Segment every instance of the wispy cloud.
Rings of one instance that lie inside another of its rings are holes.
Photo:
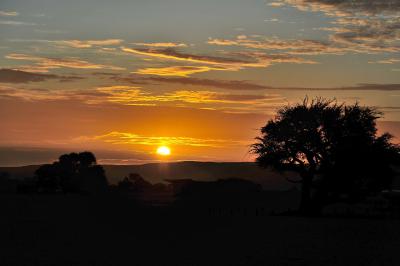
[[[358,14],[369,15],[374,15],[383,13],[392,14],[397,12],[400,8],[400,2],[397,0],[376,0],[372,1],[368,0],[361,0],[357,1],[347,0],[280,0],[276,3],[280,3],[283,5],[290,5],[304,11],[320,11],[332,16],[345,16]]]
[[[0,85],[0,98],[15,98],[22,99],[28,101],[35,101],[58,100],[66,100],[69,98],[64,92],[56,91],[51,91],[44,89],[33,89],[17,88],[9,86]]]
[[[165,145],[183,146],[206,147],[217,147],[241,145],[249,145],[248,141],[233,140],[227,139],[209,139],[197,138],[181,136],[176,137],[172,136],[149,136],[125,132],[113,131],[103,135],[91,136],[83,136],[73,139],[77,142],[88,141],[103,141],[107,143],[123,145],[144,145],[148,146]]]
[[[381,60],[375,61],[371,61],[368,63],[384,64],[393,64],[400,63],[400,58],[390,58],[388,59]]]
[[[30,67],[33,69],[37,67],[39,71],[44,71],[50,69],[65,68],[88,69],[102,69],[121,70],[125,69],[120,67],[110,65],[106,65],[93,63],[74,57],[58,58],[43,57],[23,54],[9,54],[5,56],[8,59],[28,61],[32,61],[37,63],[35,65]]]
[[[267,18],[269,19],[264,19],[265,22],[279,22],[280,20],[276,18]]]
[[[222,104],[254,104],[266,101],[278,100],[282,97],[275,95],[240,94],[234,94],[211,91],[200,91],[180,90],[158,94],[143,91],[140,87],[122,86],[108,86],[106,87],[101,87],[97,88],[97,91],[101,92],[109,102],[118,103],[128,105],[156,105],[160,103],[168,103],[166,102],[175,103],[180,102],[184,103],[199,104],[217,103]]]
[[[285,3],[281,2],[270,2],[272,3],[268,3],[268,6],[276,7],[280,7],[285,6]]]
[[[400,84],[398,83],[379,84],[369,83],[365,83],[348,86],[334,87],[318,87],[314,86],[306,87],[302,87],[272,86],[263,84],[259,84],[244,80],[231,80],[209,79],[190,77],[167,77],[157,76],[143,77],[132,75],[128,76],[118,75],[114,73],[97,73],[115,81],[132,84],[140,86],[145,85],[159,85],[159,83],[166,83],[188,85],[200,88],[214,88],[227,90],[246,91],[277,91],[282,90],[305,91],[381,91],[391,91],[400,90]]]
[[[15,11],[8,11],[0,10],[0,16],[13,16],[11,17],[18,16],[19,14],[19,13]]]
[[[3,83],[21,83],[36,82],[40,82],[45,81],[51,79],[57,79],[60,81],[70,81],[75,80],[82,79],[82,77],[74,76],[63,76],[51,74],[47,74],[33,73],[22,71],[10,69],[0,69],[0,82]]]
[[[269,108],[282,105],[285,101],[283,97],[277,94],[260,94],[240,93],[236,94],[206,90],[178,90],[160,93],[153,92],[144,90],[140,87],[116,85],[83,90],[84,89],[61,89],[53,90],[37,88],[14,87],[8,86],[1,86],[0,93],[0,98],[18,98],[29,101],[54,101],[61,100],[76,101],[92,105],[114,104],[130,106],[158,106],[181,107],[187,107],[199,109],[208,109],[232,112],[255,112],[253,111],[263,112]],[[49,78],[59,78],[52,76]]]
[[[241,90],[245,91],[252,90],[286,90],[319,91],[395,91],[400,90],[400,84],[360,84],[353,86],[331,87],[277,87],[257,84],[246,81],[236,80],[225,80],[203,79],[195,78],[187,77],[189,78],[173,77],[150,77],[141,80],[168,83],[173,83],[180,84],[197,86],[202,87],[212,87],[221,89],[232,90]]]
[[[131,53],[144,56],[154,57],[162,59],[181,61],[185,61],[189,62],[207,64],[216,65],[227,64],[225,65],[240,64],[244,64],[249,63],[243,60],[230,58],[212,56],[202,55],[197,55],[179,52],[173,49],[152,49],[132,48],[122,47],[123,52]]]
[[[105,39],[103,40],[66,40],[48,41],[60,45],[67,46],[75,48],[91,48],[97,46],[108,46],[119,45],[124,41],[120,39]]]
[[[134,45],[150,47],[159,47],[166,48],[183,47],[187,47],[188,45],[184,43],[166,42],[155,42],[153,43],[133,43]]]
[[[149,68],[138,69],[138,70],[132,73],[146,75],[169,76],[172,76],[187,77],[193,74],[211,71],[214,70],[225,70],[227,69],[223,68],[204,66],[171,66],[171,67]]]
[[[396,91],[400,90],[400,84],[371,84],[365,83],[367,84],[359,84],[354,86],[332,87],[312,87],[308,88],[302,87],[284,87],[276,88],[274,89],[285,90],[293,90],[314,91]]]
[[[38,24],[35,23],[19,21],[5,20],[0,20],[0,25],[4,25],[17,26],[34,26]]]
[[[275,1],[277,7],[286,5],[294,7],[302,11],[316,12],[320,12],[334,19],[331,23],[336,26],[331,28],[334,33],[329,37],[330,41],[336,45],[340,45],[346,51],[361,53],[400,52],[400,46],[399,42],[400,26],[399,14],[400,8],[400,1],[396,0],[378,0],[374,1],[364,0],[357,1],[347,0],[281,0]],[[329,26],[325,28],[329,31]]]
[[[333,46],[327,42],[320,41],[314,40],[302,40],[292,39],[286,40],[274,37],[274,38],[267,37],[261,36],[255,36],[249,37],[244,35],[240,35],[233,39],[224,39],[210,38],[207,43],[212,45],[225,46],[238,46],[247,48],[269,50],[274,50],[285,51],[290,54],[302,54],[306,55],[325,54],[339,54],[343,53],[343,49],[341,47],[337,47]]]
[[[224,80],[208,79],[190,78],[170,77],[172,78],[160,77],[150,77],[145,79],[146,81],[150,81],[168,83],[173,83],[187,85],[191,85],[205,87],[212,87],[221,89],[234,90],[244,90],[242,91],[251,90],[265,90],[270,89],[273,87],[252,83],[247,81],[239,80]]]
[[[79,49],[94,48],[109,49],[109,46],[116,46],[121,44],[125,41],[121,39],[110,39],[88,40],[79,40],[75,39],[69,40],[58,40],[36,39],[9,39],[8,41],[12,42],[31,43],[37,43],[55,45],[53,46],[62,47],[75,48]],[[59,34],[66,33],[65,31],[57,30],[51,30],[35,29],[35,32],[50,34]]]
[[[267,54],[260,52],[255,52],[245,51],[247,52],[226,53],[222,56],[197,55],[193,54],[180,52],[170,48],[166,49],[138,49],[122,47],[123,52],[131,53],[142,56],[153,57],[163,60],[181,61],[206,65],[219,66],[219,70],[236,71],[245,68],[262,68],[267,67],[274,63],[286,63],[309,64],[315,64],[315,61],[309,60],[286,54]]]

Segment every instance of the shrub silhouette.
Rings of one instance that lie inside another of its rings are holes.
[[[64,192],[100,192],[107,189],[107,181],[103,167],[97,164],[94,154],[90,152],[82,152],[80,153],[73,153],[61,155],[58,160],[52,164],[47,164],[43,165],[36,170],[35,174],[37,182],[37,186],[40,191],[49,192],[54,192],[60,190]]]
[[[382,114],[372,107],[362,107],[356,104],[350,106],[340,105],[333,101],[317,98],[311,101],[305,98],[303,102],[292,106],[288,106],[278,110],[276,117],[268,122],[261,130],[261,135],[252,146],[252,152],[257,155],[256,161],[260,166],[273,168],[280,171],[296,171],[299,175],[301,180],[289,180],[289,181],[301,183],[302,191],[302,196],[300,204],[300,211],[306,214],[310,214],[318,210],[323,203],[344,195],[354,199],[385,189],[389,189],[394,173],[391,166],[399,163],[399,146],[390,143],[391,135],[386,133],[377,137],[376,121]],[[316,178],[320,179],[318,189],[313,201],[312,191]]]
[[[135,173],[131,173],[126,177],[125,177],[120,181],[118,183],[117,188],[122,191],[131,192],[142,192],[147,190],[152,189],[153,185],[149,182],[144,179],[140,174]]]

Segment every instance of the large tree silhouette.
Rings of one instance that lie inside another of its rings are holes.
[[[37,181],[38,188],[45,191],[52,191],[61,190],[65,192],[100,192],[106,190],[107,186],[107,181],[103,167],[97,164],[96,159],[93,153],[89,152],[82,152],[80,153],[73,153],[61,155],[58,160],[52,164],[43,165],[37,169],[35,173]]]
[[[317,98],[311,101],[306,98],[302,103],[281,108],[274,119],[270,120],[261,130],[261,135],[252,146],[252,150],[257,156],[256,162],[263,167],[271,167],[280,171],[293,171],[299,173],[300,179],[289,181],[301,183],[302,193],[300,205],[300,211],[304,213],[313,213],[318,205],[330,195],[339,196],[345,194],[350,197],[359,196],[389,188],[394,174],[391,165],[399,162],[399,146],[390,143],[391,137],[388,133],[377,137],[376,121],[382,114],[372,107],[362,107],[356,104],[350,106],[340,105],[333,101]],[[312,201],[312,190],[317,176],[319,180],[319,202]]]

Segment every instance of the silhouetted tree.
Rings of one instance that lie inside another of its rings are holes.
[[[38,187],[42,190],[55,191],[59,189],[65,192],[76,192],[80,191],[91,192],[98,192],[106,190],[107,186],[107,181],[104,170],[101,165],[97,165],[96,159],[93,153],[89,152],[83,152],[79,153],[73,153],[61,155],[58,160],[52,164],[43,165],[37,169],[35,173]]]
[[[91,193],[95,193],[104,192],[106,191],[108,187],[107,180],[103,167],[99,165],[93,165],[93,162],[90,167],[81,168],[80,171],[80,176],[82,176],[80,184],[80,190]]]
[[[60,178],[59,174],[54,164],[47,164],[40,166],[35,172],[36,179],[38,189],[41,191],[49,192],[51,191],[55,191],[60,188],[60,182],[59,178]]]
[[[384,188],[389,188],[393,175],[391,164],[399,161],[399,147],[390,143],[391,136],[387,134],[377,136],[376,120],[382,115],[376,109],[368,107],[362,107],[356,104],[350,106],[340,105],[333,101],[317,98],[311,101],[306,98],[302,103],[280,109],[275,118],[269,121],[261,130],[262,136],[257,138],[257,143],[252,145],[252,151],[258,156],[256,160],[258,164],[264,167],[271,167],[280,171],[296,171],[299,175],[301,180],[288,180],[302,184],[302,195],[300,209],[303,213],[313,213],[316,206],[312,201],[312,191],[313,183],[316,177],[322,178],[321,187],[321,195],[346,193],[350,195],[360,195],[362,191],[378,191]]]
[[[143,192],[147,190],[153,189],[153,185],[149,182],[144,179],[140,174],[134,173],[130,173],[127,177],[123,178],[118,184],[117,188],[124,191],[137,192]]]
[[[78,154],[79,166],[84,168],[88,168],[96,164],[97,162],[97,161],[93,153],[89,152],[82,152]]]

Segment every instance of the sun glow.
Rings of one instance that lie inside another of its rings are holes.
[[[156,152],[158,152],[156,153],[163,156],[167,156],[171,154],[171,151],[169,147],[165,146],[160,146],[161,147],[158,147]]]

